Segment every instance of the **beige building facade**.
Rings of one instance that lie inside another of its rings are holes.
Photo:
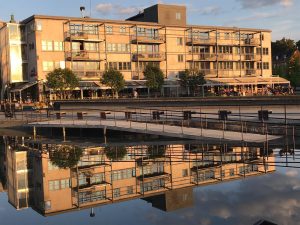
[[[52,143],[46,144],[29,141],[21,151],[19,145],[15,146],[8,143],[7,148],[8,171],[7,175],[9,200],[16,208],[20,209],[19,202],[27,202],[23,207],[31,207],[42,215],[49,216],[75,210],[93,207],[141,198],[152,203],[153,206],[166,211],[170,211],[189,206],[193,204],[193,187],[215,184],[225,181],[241,179],[251,176],[257,176],[270,173],[275,171],[274,158],[273,153],[266,155],[260,147],[246,147],[210,144],[184,145],[180,144],[160,145],[137,145],[106,147],[101,146],[87,147],[82,147],[83,154],[77,163],[70,168],[58,168],[57,161],[63,158],[55,158],[53,154],[68,148],[73,151],[73,146]],[[20,168],[20,163],[16,160],[16,156],[23,161],[24,168]],[[21,188],[18,181],[20,175],[25,186]],[[18,200],[16,196],[22,196],[18,193],[24,193],[25,198]],[[11,173],[9,168],[16,168]]]
[[[5,58],[2,49],[1,74],[3,86],[9,86],[14,97],[20,95],[26,96],[26,89],[36,84],[36,90],[39,94],[48,89],[44,85],[48,73],[56,68],[70,68],[80,77],[81,83],[78,89],[78,97],[99,97],[103,95],[102,90],[107,89],[100,84],[100,79],[104,71],[110,67],[121,71],[126,81],[126,88],[130,89],[141,88],[146,88],[143,73],[144,68],[149,64],[160,67],[165,76],[164,94],[175,96],[179,95],[179,72],[189,69],[200,71],[204,74],[209,87],[226,86],[231,86],[238,90],[247,89],[256,94],[259,88],[281,84],[289,84],[286,80],[272,76],[271,45],[271,31],[263,29],[248,29],[233,27],[201,26],[186,25],[186,8],[182,6],[165,5],[159,4],[148,8],[139,14],[124,21],[95,19],[86,17],[80,18],[34,15],[17,24],[11,23],[4,24],[0,32],[1,40],[9,31],[11,26],[18,26],[20,30],[20,43],[23,49],[18,54],[18,64],[21,64],[22,78],[17,80],[12,79],[13,73],[6,72],[5,65],[14,62],[13,57]],[[10,42],[11,38],[4,42],[3,50]]]

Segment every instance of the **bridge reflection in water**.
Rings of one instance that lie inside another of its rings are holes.
[[[17,209],[30,207],[45,216],[53,215],[83,208],[89,208],[139,198],[151,202],[152,206],[166,211],[170,211],[193,205],[193,187],[208,185],[228,181],[267,174],[275,171],[275,158],[273,152],[260,146],[242,146],[223,144],[178,144],[174,143],[165,145],[159,144],[146,145],[141,143],[127,146],[116,144],[112,146],[97,144],[85,146],[83,144],[71,145],[66,142],[40,141],[34,141],[29,139],[4,137],[7,173],[7,190],[9,202]]]

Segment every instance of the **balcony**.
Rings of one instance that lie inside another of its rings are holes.
[[[247,76],[255,76],[256,74],[256,70],[254,69],[246,69],[245,74]]]
[[[133,53],[132,57],[132,61],[136,62],[137,61],[158,61],[156,62],[164,61],[165,59],[165,53],[156,52],[153,52],[149,53]]]
[[[225,61],[229,60],[233,60],[233,54],[227,53],[218,53],[218,60],[223,61],[221,60]]]
[[[98,70],[73,70],[76,75],[81,78],[97,78],[97,79],[101,77],[103,73],[102,71]],[[101,164],[100,166],[101,166],[105,164]]]
[[[98,34],[90,34],[86,32],[79,32],[81,31],[75,32],[71,32],[67,31],[69,32],[65,32],[65,39],[68,41],[85,41],[96,42],[100,42],[104,40],[99,39],[99,38]]]
[[[132,35],[131,38],[131,43],[136,44],[140,43],[143,44],[161,44],[165,43],[165,36],[163,35],[147,35],[143,36],[139,35]]]
[[[158,179],[162,179],[166,181],[169,181],[170,179],[170,174],[163,172],[159,172],[161,173],[154,173],[145,175],[147,174],[143,175],[145,176],[142,175],[138,177],[137,178],[137,183],[140,184],[140,182],[147,182]]]
[[[80,51],[66,52],[66,59],[69,61],[101,61],[99,54],[100,53],[96,53],[85,51],[86,50],[82,50]]]
[[[213,69],[199,69],[200,74],[201,73],[206,77],[216,77],[217,75],[217,71]]]
[[[193,38],[187,38],[186,43],[186,44],[190,46],[193,45],[215,45],[216,43],[216,39],[214,38],[207,38],[191,37]]]
[[[259,46],[260,44],[260,40],[257,38],[250,38],[246,39],[240,41],[241,45],[255,46]]]
[[[193,59],[190,61],[216,61],[217,57],[216,54],[204,53],[199,53],[201,54],[193,55]]]

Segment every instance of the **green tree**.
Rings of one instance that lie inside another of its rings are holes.
[[[157,96],[157,92],[161,92],[160,91],[164,83],[164,75],[161,69],[158,67],[150,65],[147,65],[143,73],[146,80],[146,86],[151,90],[155,92],[155,96]]]
[[[49,156],[50,156],[50,160],[52,163],[54,165],[60,168],[66,169],[67,168],[71,168],[75,167],[78,163],[83,154],[83,149],[76,146],[66,145],[60,145],[53,149],[51,149]]]
[[[127,152],[127,150],[125,146],[119,146],[111,147],[113,146],[108,146],[104,148],[104,153],[105,153],[107,158],[113,161],[117,161],[121,160],[126,156]]]
[[[166,152],[166,147],[167,149],[166,145],[150,145],[149,147],[148,145],[147,151],[149,158],[153,159],[158,158],[164,157]]]
[[[110,70],[105,71],[102,78],[100,80],[101,83],[111,88],[114,96],[117,98],[118,98],[118,92],[123,89],[125,85],[125,81],[123,76],[121,72],[118,71],[113,69],[108,69]]]
[[[47,74],[46,79],[47,86],[57,92],[57,91],[64,96],[67,91],[71,91],[78,87],[79,83],[79,79],[73,71],[67,68],[64,69],[58,68]]]
[[[184,70],[186,71],[182,71],[179,73],[180,85],[186,89],[187,89],[188,94],[189,96],[191,91],[192,92],[194,96],[199,87],[204,85],[206,82],[203,73],[202,73],[198,71],[188,70]]]
[[[273,61],[280,60],[280,61],[284,60],[288,60],[292,55],[296,49],[296,45],[294,40],[283,38],[280,40],[275,41],[277,42],[272,42],[272,55]]]

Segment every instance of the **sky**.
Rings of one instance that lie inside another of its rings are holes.
[[[80,16],[80,6],[85,6],[89,17],[90,14],[95,18],[108,19],[125,19],[137,13],[142,9],[157,3],[174,4],[186,5],[187,9],[187,24],[200,25],[233,26],[238,27],[255,28],[270,29],[273,31],[272,36],[274,41],[284,37],[296,40],[300,40],[300,1],[298,0],[188,0],[184,1],[174,0],[130,0],[114,1],[92,0],[4,0],[0,0],[0,20],[4,21],[8,21],[12,13],[17,21],[22,20],[34,14],[45,15],[70,16]]]

